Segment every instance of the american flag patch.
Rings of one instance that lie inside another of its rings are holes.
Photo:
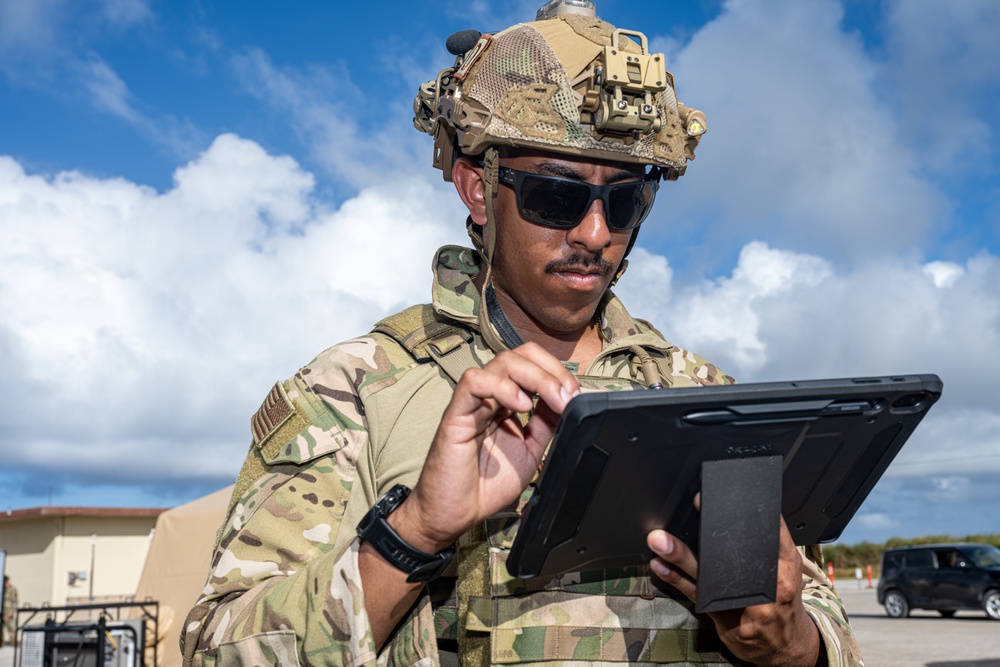
[[[294,409],[284,390],[282,383],[278,381],[268,394],[261,406],[251,419],[251,429],[254,441],[257,446],[261,446],[267,438],[279,428],[294,413]]]

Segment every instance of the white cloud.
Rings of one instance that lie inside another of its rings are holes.
[[[224,134],[197,160],[177,170],[174,188],[162,194],[120,179],[98,179],[71,172],[49,178],[28,174],[11,158],[0,158],[0,229],[6,241],[0,248],[0,371],[17,390],[0,407],[6,465],[56,466],[85,478],[102,478],[110,461],[129,461],[127,474],[136,480],[205,475],[226,478],[235,473],[246,447],[246,421],[274,380],[288,376],[327,345],[366,330],[383,314],[429,297],[432,250],[447,241],[461,242],[465,232],[456,199],[424,181],[411,179],[364,190],[337,210],[328,210],[313,197],[313,178],[289,158],[270,156],[253,142]]]
[[[146,0],[33,0],[27,3],[16,0],[0,0],[0,75],[5,75],[15,94],[22,88],[46,94],[71,109],[83,106],[126,122],[143,137],[174,155],[187,157],[194,154],[198,130],[185,121],[151,108],[136,96],[117,68],[100,53],[101,42],[110,36],[120,40],[126,33],[155,25],[155,17]]]
[[[19,67],[45,64],[85,55],[89,45],[108,29],[119,33],[153,21],[154,17],[147,0],[0,0],[0,52],[9,62],[0,62],[10,74]]]
[[[20,389],[0,409],[4,436],[31,446],[16,449],[20,463],[41,465],[74,460],[83,445],[113,458],[143,455],[132,467],[137,478],[190,475],[189,458],[199,456],[199,474],[226,476],[238,465],[245,442],[244,423],[267,388],[329,344],[365,330],[384,313],[428,298],[430,254],[442,242],[464,242],[460,204],[446,188],[417,179],[367,188],[334,211],[314,195],[314,179],[291,158],[271,156],[253,142],[223,134],[198,159],[176,170],[174,188],[162,194],[121,179],[98,179],[71,172],[47,177],[26,174],[15,160],[0,157],[0,226],[6,242],[0,249],[1,371]],[[637,246],[629,272],[617,290],[636,315],[650,318],[670,339],[706,355],[743,380],[938,371],[946,381],[945,397],[891,470],[896,477],[1000,471],[1000,421],[989,380],[1000,371],[1000,298],[996,294],[1000,260],[987,254],[956,264],[902,262],[862,265],[850,272],[836,271],[826,259],[751,242],[728,276],[694,284],[678,282],[666,258]],[[940,462],[941,449],[957,454]]]
[[[901,126],[910,140],[924,147],[919,156],[920,162],[935,171],[964,170],[982,163],[983,158],[995,156],[998,147],[995,115],[992,110],[1000,100],[1000,70],[995,66],[1000,60],[1000,5],[992,0],[967,0],[943,3],[932,0],[891,0],[888,4],[886,28],[888,46],[885,79],[897,91]]]
[[[961,266],[951,262],[937,261],[927,263],[923,268],[926,274],[930,276],[936,287],[941,288],[949,287],[964,274],[964,270]]]
[[[153,13],[146,0],[99,0],[99,10],[103,18],[112,28],[119,29],[127,28],[153,20]]]
[[[924,242],[945,211],[942,197],[916,174],[914,155],[898,138],[895,118],[875,89],[877,69],[858,38],[841,31],[842,7],[831,0],[804,2],[796,0],[732,0],[720,16],[702,28],[680,53],[673,65],[680,100],[706,112],[709,130],[682,186],[669,193],[671,205],[658,211],[664,227],[694,234],[693,224],[712,219],[706,244],[717,257],[720,248],[727,250],[753,239],[780,242],[787,247],[818,252],[831,259],[867,257],[909,251]]]
[[[936,406],[930,414],[934,417],[922,425],[900,453],[887,472],[887,477],[900,478],[926,478],[938,480],[937,489],[942,492],[956,488],[955,476],[960,476],[964,478],[985,474],[1000,474],[1000,411],[993,400],[992,409],[967,409],[954,399],[944,403],[945,408],[939,412]],[[946,395],[952,387],[945,386]]]
[[[113,115],[134,124],[140,121],[140,116],[133,107],[130,99],[131,95],[126,85],[114,70],[105,62],[95,57],[80,63],[81,76],[81,82],[89,94],[95,107],[100,110]]]
[[[852,270],[837,272],[821,257],[774,249],[758,241],[745,246],[731,275],[709,282],[686,284],[668,280],[672,273],[666,259],[637,247],[632,266],[616,290],[635,315],[649,319],[672,341],[702,354],[742,381],[784,380],[895,374],[938,373],[944,382],[944,395],[890,469],[890,477],[1000,474],[1000,414],[994,380],[1000,373],[1000,296],[1000,258],[986,254],[969,259],[963,266],[904,261],[863,264]]]
[[[66,0],[39,0],[31,2],[25,2],[18,0],[0,0],[0,53],[16,57],[18,50],[25,49],[33,52],[46,50],[54,43],[55,23],[52,18]]]
[[[232,61],[245,90],[265,103],[266,108],[278,111],[290,122],[311,154],[339,183],[357,188],[388,180],[411,172],[414,164],[425,165],[430,163],[430,141],[412,128],[412,106],[406,88],[394,95],[379,87],[356,87],[342,63],[332,67],[313,67],[306,72],[276,67],[264,52],[251,49]],[[416,94],[418,82],[411,82],[412,94]],[[409,103],[401,108],[396,104],[402,98]]]
[[[646,275],[650,269],[630,270],[640,275],[627,274],[619,291],[626,295],[626,304],[635,302],[650,311],[635,311],[662,324],[672,336],[706,355],[714,351],[717,363],[729,362],[728,367],[748,373],[759,372],[768,362],[767,346],[761,335],[760,302],[783,299],[794,290],[816,287],[832,274],[827,262],[821,258],[773,249],[760,242],[752,242],[742,249],[738,264],[730,277],[676,289],[673,293],[656,281],[660,275],[671,275],[666,258],[653,255],[638,247],[631,262],[636,265],[649,263],[661,267],[656,273]]]
[[[886,60],[872,58],[856,36],[841,31],[841,5],[830,0],[732,0],[716,20],[697,32],[672,65],[682,100],[706,111],[711,130],[683,182],[666,185],[641,240],[661,243],[634,250],[633,265],[618,290],[634,314],[650,318],[668,337],[705,355],[742,380],[938,371],[945,380],[945,395],[866,504],[867,527],[912,526],[933,513],[919,503],[934,492],[940,526],[964,499],[980,497],[995,506],[999,422],[993,379],[999,371],[1000,265],[994,253],[927,263],[918,257],[935,227],[948,222],[943,193],[920,171],[929,163],[959,165],[955,157],[983,148],[994,130],[981,102],[996,93],[996,9],[986,2],[890,4]],[[230,479],[245,453],[247,419],[275,379],[286,376],[324,346],[364,330],[385,313],[428,297],[430,252],[444,240],[464,241],[461,205],[428,164],[430,141],[412,129],[405,109],[420,78],[401,91],[386,84],[373,117],[373,90],[354,86],[343,63],[300,71],[275,65],[265,52],[250,51],[236,63],[242,85],[294,126],[339,188],[358,192],[336,208],[316,189],[316,179],[290,158],[270,155],[254,142],[224,134],[203,155],[176,170],[174,187],[162,194],[123,179],[99,179],[68,171],[51,177],[25,174],[19,162],[0,156],[0,370],[14,390],[0,407],[0,438],[21,464],[74,470],[84,479],[109,478],[108,461],[127,462],[129,475],[148,480],[204,475]],[[59,68],[91,63],[90,75],[66,84],[74,100],[89,82],[89,102],[171,145],[184,134],[133,95],[125,79],[90,48],[99,31],[133,29],[156,19],[139,0],[97,0],[97,4],[0,1],[0,68],[9,73],[32,59]],[[529,17],[536,5],[498,8],[477,2],[471,24],[490,27]],[[700,251],[718,276],[703,282],[669,263]],[[18,40],[31,43],[31,50],[6,49]],[[913,115],[901,119],[894,94]],[[79,6],[99,8],[87,23]]]
[[[880,513],[872,513],[868,514],[858,514],[854,521],[866,530],[881,531],[891,530],[897,527],[899,523],[893,517]]]
[[[730,276],[698,284],[676,284],[652,304],[648,295],[644,297],[654,308],[646,314],[681,343],[705,354],[742,379],[917,372],[939,372],[947,383],[954,378],[956,387],[949,392],[970,406],[993,407],[991,381],[1000,371],[1000,358],[994,353],[1000,344],[1000,300],[994,286],[1000,283],[1000,258],[985,253],[969,259],[961,266],[948,264],[947,280],[941,280],[941,263],[924,264],[913,260],[865,263],[850,270],[834,271],[827,261],[817,256],[778,250],[758,242],[747,244]],[[630,283],[628,273],[617,290],[628,297],[649,290],[650,285]]]
[[[894,477],[886,476],[878,483],[840,539],[847,544],[864,540],[880,542],[893,535],[907,537],[919,535],[949,535],[960,539],[968,535],[989,533],[993,529],[990,519],[1000,513],[1000,496],[995,473],[957,476],[943,472],[937,476]]]

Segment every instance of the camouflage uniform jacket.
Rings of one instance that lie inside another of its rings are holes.
[[[464,665],[546,662],[567,665],[641,662],[704,665],[736,665],[721,646],[710,619],[693,614],[692,605],[642,567],[568,575],[555,579],[519,580],[509,576],[503,564],[517,525],[517,512],[495,517],[460,539],[457,570],[432,583],[380,653],[376,651],[365,609],[364,592],[358,569],[357,523],[378,498],[396,483],[415,484],[435,430],[453,390],[453,380],[426,354],[429,343],[440,356],[464,344],[481,365],[494,356],[478,334],[479,296],[471,281],[480,268],[471,249],[444,247],[434,259],[433,305],[412,307],[369,334],[329,348],[285,383],[277,383],[252,419],[253,443],[234,491],[231,509],[219,533],[207,586],[186,620],[181,641],[185,664],[438,665],[457,644]],[[728,383],[733,381],[698,356],[667,343],[649,324],[631,317],[610,291],[601,306],[602,352],[579,377],[584,387],[610,391],[641,387],[630,346],[639,345],[655,358],[667,386]],[[841,603],[821,568],[818,550],[807,551],[804,600],[823,637],[830,666],[860,665],[860,656]]]
[[[9,583],[4,586],[2,600],[2,621],[5,629],[9,628],[12,633],[15,625],[15,618],[18,605],[18,590],[14,585]]]

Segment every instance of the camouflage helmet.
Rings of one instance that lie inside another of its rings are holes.
[[[677,102],[673,76],[666,70],[664,54],[649,54],[647,37],[640,32],[616,28],[598,18],[590,0],[554,0],[540,10],[537,21],[519,24],[492,35],[467,30],[449,37],[448,49],[457,56],[454,66],[442,70],[436,79],[422,85],[414,101],[414,127],[434,137],[434,166],[442,170],[445,181],[451,181],[451,168],[456,155],[478,156],[489,146],[514,146],[661,167],[667,180],[682,175],[706,126],[704,114]]]

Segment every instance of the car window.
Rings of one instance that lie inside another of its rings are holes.
[[[886,552],[884,556],[883,569],[882,567],[883,573],[890,573],[903,567],[903,555],[897,552]]]
[[[980,547],[975,547],[963,550],[966,555],[976,566],[984,568],[991,567],[1000,567],[1000,550],[995,547],[985,546]]]
[[[940,550],[935,550],[934,555],[937,563],[937,567],[942,569],[958,567],[960,561],[964,561],[965,560],[957,550],[953,549],[944,549]]]
[[[904,563],[906,568],[932,568],[935,566],[931,550],[917,550],[904,554]]]

